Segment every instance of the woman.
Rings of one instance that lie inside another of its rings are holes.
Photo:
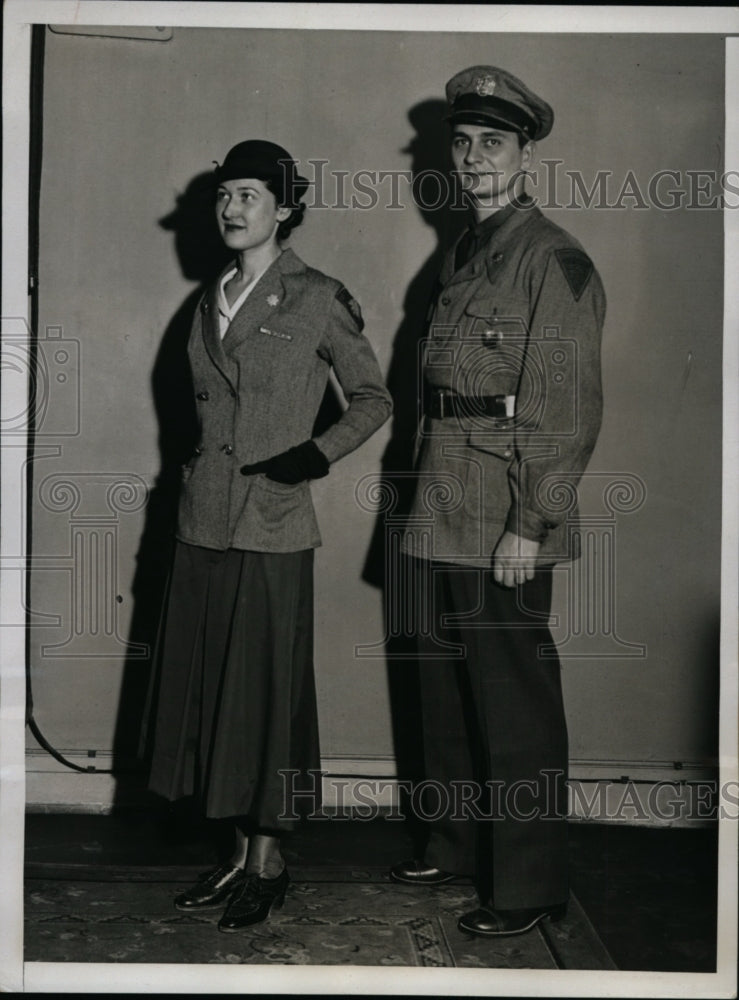
[[[170,800],[194,793],[201,798],[207,817],[232,817],[236,844],[232,856],[175,899],[177,908],[188,912],[228,904],[218,928],[229,932],[266,919],[273,905],[282,904],[289,878],[280,849],[280,837],[297,819],[288,792],[307,787],[320,792],[318,733],[313,665],[313,550],[320,542],[308,481],[327,475],[331,464],[361,444],[388,418],[392,406],[370,345],[363,335],[360,309],[341,283],[307,266],[281,243],[303,219],[306,182],[283,147],[252,139],[234,146],[214,173],[218,186],[216,213],[221,236],[236,257],[201,299],[187,346],[200,422],[200,441],[183,473],[176,546],[161,640],[161,673],[150,787]],[[332,367],[349,404],[338,421],[314,439],[311,434]]]

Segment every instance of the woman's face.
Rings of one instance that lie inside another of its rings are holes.
[[[276,231],[279,223],[289,217],[290,209],[277,207],[275,196],[261,179],[236,179],[222,182],[219,186],[216,198],[216,213],[219,229],[226,246],[236,251],[245,251],[260,248],[276,242]]]

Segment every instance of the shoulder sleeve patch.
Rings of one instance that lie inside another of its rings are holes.
[[[554,251],[562,271],[575,300],[579,300],[588,284],[594,269],[593,265],[589,257],[579,249],[569,248]]]
[[[343,285],[336,294],[335,298],[345,307],[352,317],[361,332],[364,327],[364,323],[359,303],[355,300]]]

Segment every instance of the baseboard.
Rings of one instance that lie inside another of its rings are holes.
[[[693,827],[713,824],[719,816],[739,816],[737,788],[719,790],[714,767],[699,763],[676,765],[667,762],[597,761],[571,760],[569,784],[570,817],[573,821],[655,826]],[[84,753],[63,750],[63,757],[85,770],[76,772],[39,749],[27,751],[27,807],[29,812],[61,812],[108,813],[117,808],[132,808],[146,804],[145,775],[136,761],[118,764],[115,774],[106,773],[114,760],[109,752]],[[328,756],[322,759],[322,794],[324,811],[366,820],[380,815],[399,819],[413,804],[416,789],[405,788],[406,795],[401,794],[393,757],[346,757]]]
[[[700,762],[692,763],[578,760],[569,763],[569,817],[571,821],[630,825],[691,827],[712,825],[721,816],[739,818],[739,788],[719,789],[716,768]],[[333,757],[322,761],[326,772],[323,781],[324,810],[352,810],[355,816],[370,818],[378,806],[386,815],[397,816],[407,809],[410,795],[412,809],[413,792],[406,789],[405,798],[401,795],[393,758]]]

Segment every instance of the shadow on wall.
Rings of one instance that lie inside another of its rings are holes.
[[[449,109],[443,100],[429,99],[412,107],[407,115],[415,133],[403,151],[411,156],[412,189],[415,206],[424,222],[435,231],[436,247],[410,282],[403,302],[404,316],[394,338],[392,355],[388,375],[388,387],[393,397],[394,409],[391,437],[383,457],[382,468],[383,480],[391,491],[398,494],[398,502],[390,512],[395,519],[406,512],[412,499],[414,484],[408,474],[412,467],[414,437],[418,426],[419,364],[419,345],[425,334],[428,317],[435,295],[437,279],[445,252],[453,243],[467,223],[467,213],[451,207],[450,199],[440,199],[436,176],[449,176],[451,164],[449,156],[449,127],[443,118]],[[384,586],[385,577],[384,554],[385,520],[380,516],[366,562],[364,578],[377,586]]]
[[[151,375],[151,384],[159,434],[160,468],[148,499],[145,523],[137,554],[137,565],[132,587],[134,606],[128,642],[147,644],[152,654],[148,660],[130,659],[125,665],[114,738],[114,771],[129,770],[141,744],[148,751],[147,704],[155,695],[153,653],[172,553],[182,466],[189,458],[196,443],[197,423],[193,391],[186,350],[195,309],[204,289],[221,271],[231,257],[220,238],[214,212],[214,178],[211,172],[197,175],[178,198],[175,209],[158,221],[159,226],[173,233],[180,269],[185,280],[198,282],[197,288],[188,295],[169,323],[162,338]]]
[[[438,276],[445,252],[455,241],[468,221],[467,212],[452,208],[455,199],[439,199],[438,175],[450,176],[449,128],[444,118],[449,108],[441,99],[428,99],[413,106],[407,114],[414,133],[404,152],[411,156],[412,188],[415,206],[424,222],[434,230],[437,245],[409,284],[404,300],[404,314],[395,336],[387,384],[395,403],[390,440],[383,456],[380,476],[381,494],[394,497],[390,509],[378,515],[364,569],[363,579],[384,591],[385,628],[392,729],[398,777],[415,783],[423,779],[420,703],[417,665],[413,658],[413,638],[401,627],[400,634],[390,634],[389,620],[403,623],[402,609],[393,612],[390,603],[403,595],[403,588],[392,586],[398,568],[387,558],[398,551],[389,536],[402,530],[403,519],[408,512],[416,483],[412,474],[414,441],[419,421],[418,402],[420,388],[419,348],[425,333],[431,306],[435,298]],[[423,834],[421,829],[410,831],[417,842]],[[403,808],[407,816],[413,816],[413,809]]]

